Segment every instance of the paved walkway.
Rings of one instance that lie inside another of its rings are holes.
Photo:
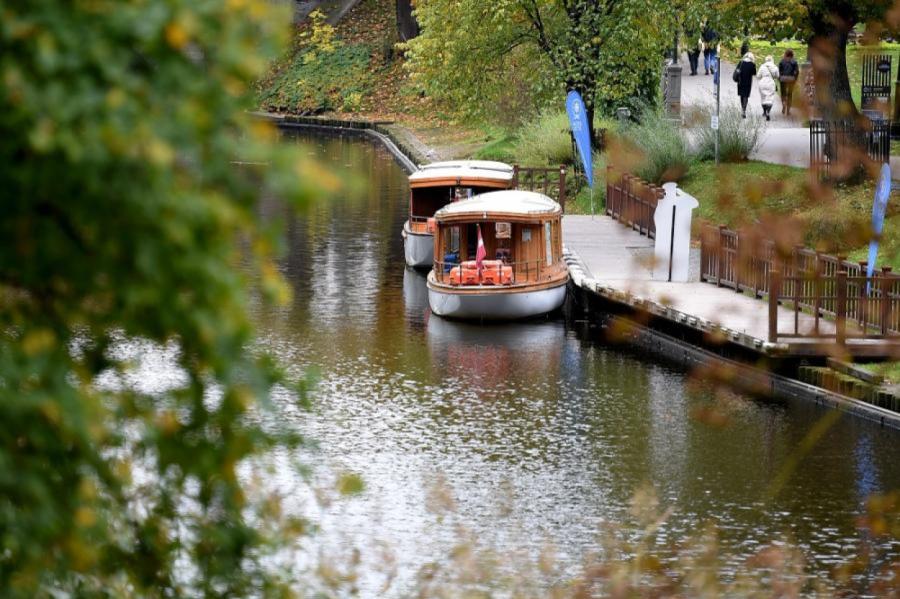
[[[781,114],[781,100],[778,96],[772,110],[771,121],[761,123],[764,130],[761,146],[750,158],[762,161],[801,167],[809,167],[809,129],[803,127],[802,115],[797,111],[789,117]],[[702,62],[697,76],[691,76],[686,55],[684,55],[682,65],[683,69],[682,86],[682,110],[687,120],[695,119],[700,126],[708,126],[709,118],[715,108],[715,87],[712,75],[703,75]],[[723,61],[720,91],[720,108],[723,112],[730,109],[739,109],[740,105],[736,84],[732,80],[731,76],[735,68],[734,64]],[[756,81],[754,81],[747,114],[761,116],[762,112]],[[765,57],[758,57],[759,63]]]
[[[692,256],[693,281],[685,283],[671,283],[652,280],[652,247],[655,242],[607,216],[566,215],[563,220],[563,241],[573,282],[610,300],[628,306],[638,312],[669,320],[760,352],[804,356],[830,356],[835,352],[833,341],[820,341],[813,338],[795,338],[786,343],[782,337],[777,344],[768,342],[768,302],[699,280],[696,255]],[[794,319],[797,318],[797,330],[802,333],[813,333],[815,320],[813,315],[778,306],[778,330],[783,333],[794,329]],[[893,347],[874,339],[850,339],[844,348],[851,355],[875,357],[893,355]],[[835,334],[835,323],[824,318],[818,321],[821,334]],[[853,326],[848,322],[848,334]]]
[[[682,106],[688,108],[704,108],[708,110],[714,107],[715,101],[715,88],[712,75],[703,75],[702,64],[698,75],[690,76],[689,66],[685,57],[682,67]],[[722,110],[729,107],[740,108],[740,103],[737,91],[737,84],[731,79],[735,64],[723,61],[722,66],[723,76],[721,81],[720,100]],[[766,123],[767,130],[791,128],[803,128],[802,115],[796,109],[791,116],[781,115],[782,104],[779,93],[771,113],[772,120]],[[748,106],[748,114],[763,115],[756,81],[754,80]],[[761,64],[761,60],[757,60],[757,65]]]

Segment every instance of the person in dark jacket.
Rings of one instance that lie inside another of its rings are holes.
[[[718,33],[710,27],[709,23],[705,23],[701,33],[701,37],[704,47],[703,51],[704,59],[705,74],[708,75],[715,71],[718,41]]]
[[[751,52],[747,52],[736,68],[734,79],[737,84],[737,89],[741,105],[743,118],[746,118],[746,111],[752,87],[752,82],[757,73],[754,56]]]
[[[782,104],[782,113],[790,116],[790,111],[794,87],[799,75],[799,66],[797,62],[794,58],[794,52],[788,48],[785,52],[778,66],[780,86],[780,92]]]
[[[686,33],[687,45],[687,53],[689,61],[690,71],[690,75],[697,75],[698,66],[702,43],[693,31],[689,31]]]

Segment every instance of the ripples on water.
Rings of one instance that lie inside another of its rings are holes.
[[[675,510],[658,535],[673,545],[698,532],[705,522],[716,522],[732,567],[771,541],[788,535],[812,558],[814,571],[823,572],[852,553],[856,537],[854,522],[867,495],[898,487],[900,468],[894,458],[897,434],[848,417],[829,431],[776,499],[765,504],[765,492],[822,411],[802,403],[761,402],[728,392],[718,400],[730,415],[730,425],[715,429],[690,417],[696,408],[713,401],[713,390],[687,386],[684,374],[624,350],[597,343],[588,329],[568,327],[561,318],[522,324],[479,326],[444,321],[429,314],[424,276],[404,268],[400,231],[408,195],[404,174],[387,153],[363,140],[293,136],[343,176],[365,177],[365,190],[337,201],[313,203],[293,216],[272,201],[263,207],[268,216],[286,218],[290,249],[282,268],[295,290],[294,305],[274,312],[256,309],[266,345],[298,376],[313,366],[321,372],[313,414],[295,412],[296,427],[318,442],[318,449],[304,457],[320,481],[343,469],[363,474],[366,493],[315,511],[323,529],[316,542],[337,551],[381,539],[392,549],[400,573],[392,589],[407,589],[421,564],[446,557],[452,547],[454,523],[466,525],[484,545],[510,551],[523,548],[533,555],[551,542],[572,573],[585,553],[597,548],[597,532],[604,523],[625,522],[630,496],[644,484],[652,485],[664,506]],[[451,488],[457,506],[452,518],[440,524],[428,509],[430,489],[443,477]]]

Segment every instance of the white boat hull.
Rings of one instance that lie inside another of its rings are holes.
[[[409,230],[409,221],[405,221],[403,228],[404,248],[405,258],[407,265],[416,268],[432,268],[434,260],[434,236],[430,233],[415,233]]]
[[[483,293],[473,292],[460,293],[452,291],[446,291],[429,280],[428,291],[429,305],[433,314],[448,318],[472,320],[512,320],[528,318],[553,312],[562,306],[566,295],[566,280],[553,287],[532,291],[501,291],[494,288]]]

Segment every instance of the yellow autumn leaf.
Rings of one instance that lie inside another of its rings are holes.
[[[173,48],[180,50],[186,46],[189,40],[189,34],[185,27],[178,21],[171,21],[165,28],[165,38],[168,44]]]

